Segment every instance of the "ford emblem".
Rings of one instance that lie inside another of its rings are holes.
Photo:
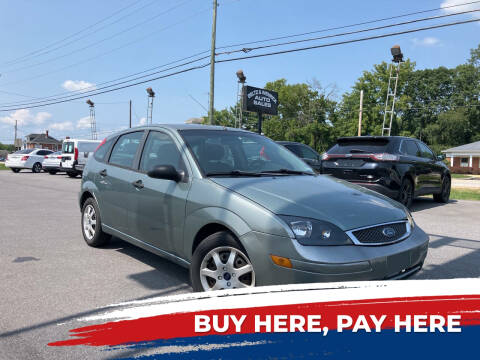
[[[386,237],[391,238],[395,236],[396,235],[396,231],[392,228],[391,227],[387,227],[382,230],[382,234]]]

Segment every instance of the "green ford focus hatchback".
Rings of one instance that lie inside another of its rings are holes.
[[[103,246],[113,235],[190,269],[192,286],[196,292],[277,284],[335,281],[397,279],[406,277],[421,269],[428,250],[428,237],[414,222],[408,210],[401,204],[375,192],[326,175],[317,175],[311,168],[289,151],[266,137],[242,130],[220,127],[196,125],[152,125],[123,131],[104,139],[84,169],[79,197],[83,237],[89,246]]]

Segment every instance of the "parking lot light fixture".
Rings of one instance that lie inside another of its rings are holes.
[[[393,62],[398,63],[403,62],[403,54],[399,45],[394,45],[391,49],[391,53],[393,57]]]

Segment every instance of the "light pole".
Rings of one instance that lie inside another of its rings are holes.
[[[147,115],[147,124],[152,124],[153,114],[153,102],[155,95],[155,93],[150,86],[146,89],[148,96]]]
[[[213,0],[213,12],[212,35],[211,39],[210,70],[210,81],[209,104],[209,124],[214,126],[214,84],[215,62],[216,38],[216,29],[217,13],[217,9],[218,5],[217,0]]]
[[[237,94],[237,111],[235,125],[236,126],[238,121],[238,128],[242,128],[243,112],[243,100],[244,86],[246,81],[246,77],[244,74],[243,70],[239,70],[235,73],[238,79]]]
[[[94,102],[93,102],[89,99],[85,102],[89,105],[90,113],[91,133],[92,140],[96,140],[97,138],[96,126],[95,111]]]
[[[382,136],[384,136],[386,132],[388,137],[391,135],[391,131],[393,119],[396,100],[396,95],[398,84],[400,67],[403,60],[403,54],[399,45],[394,45],[391,49],[391,53],[393,57],[390,67],[389,79],[388,84],[386,101],[385,102],[384,119],[382,127]],[[388,121],[388,116],[390,117],[388,127],[386,126]]]

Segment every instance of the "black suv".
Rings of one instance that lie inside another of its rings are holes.
[[[313,149],[309,146],[301,143],[295,142],[281,141],[277,141],[277,143],[285,147],[292,152],[298,157],[300,158],[313,168],[316,172],[320,172],[321,166],[321,156]]]
[[[391,137],[364,136],[360,137],[349,137],[339,138],[336,145],[332,147],[322,156],[321,173],[334,176],[376,191],[395,199],[409,208],[415,196],[433,194],[435,201],[445,203],[449,200],[451,184],[451,176],[448,168],[443,162],[443,156],[436,156],[430,148],[419,140],[406,137]]]

